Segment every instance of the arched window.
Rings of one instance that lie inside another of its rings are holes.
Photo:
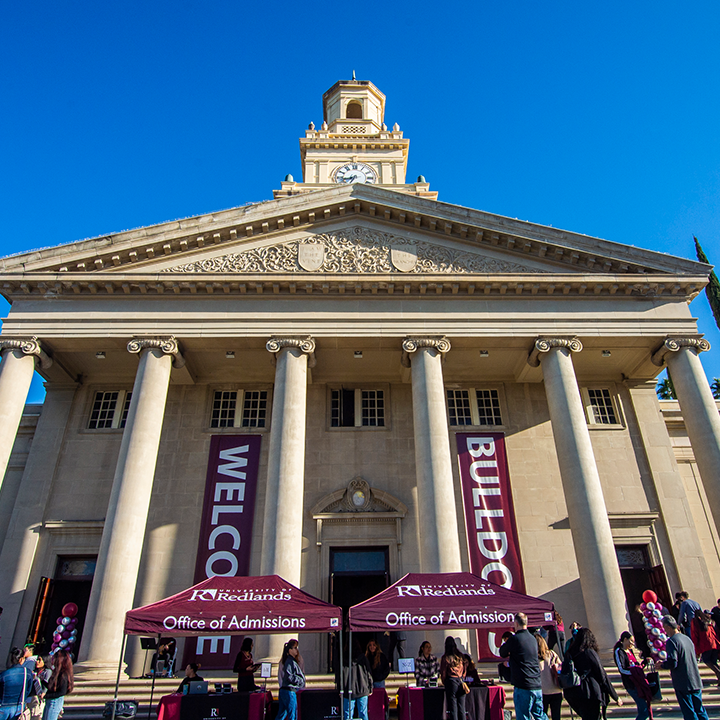
[[[346,115],[346,119],[363,119],[363,113],[362,104],[358,102],[351,102],[347,104]]]

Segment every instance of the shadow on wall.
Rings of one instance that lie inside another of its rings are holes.
[[[587,617],[585,611],[583,597],[579,579],[577,579],[540,596],[541,599],[555,603],[556,611],[562,616],[566,632],[566,638],[569,638],[569,627],[572,622],[577,622],[584,626],[587,624]],[[552,526],[559,525],[562,521]]]

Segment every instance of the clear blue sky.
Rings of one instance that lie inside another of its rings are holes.
[[[268,199],[287,172],[300,177],[298,139],[310,121],[322,122],[321,94],[337,80],[356,76],[373,81],[387,96],[386,122],[398,122],[411,142],[409,178],[425,175],[442,200],[686,257],[694,257],[692,235],[697,234],[710,258],[720,265],[720,91],[720,2],[538,2],[250,3],[129,0],[123,3],[39,2],[4,3],[0,25],[2,163],[0,256]],[[710,377],[720,376],[720,336],[702,294],[691,306],[714,350],[701,356]],[[32,398],[43,396],[37,383]]]

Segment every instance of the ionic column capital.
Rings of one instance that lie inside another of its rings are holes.
[[[549,352],[552,348],[566,348],[572,352],[580,352],[584,348],[581,342],[576,336],[557,336],[553,337],[540,337],[536,339],[533,349],[527,359],[528,364],[533,367],[538,367],[540,364],[540,354]]]
[[[164,354],[171,355],[173,359],[172,364],[174,368],[182,368],[185,364],[185,359],[181,352],[178,341],[174,336],[159,336],[153,337],[137,336],[128,342],[127,347],[128,352],[135,354],[139,354],[146,349],[160,349]]]
[[[266,350],[273,354],[274,360],[278,352],[286,348],[295,348],[308,355],[308,367],[313,368],[316,362],[315,354],[315,340],[310,336],[272,336],[266,343]]]
[[[444,336],[407,336],[402,343],[402,358],[401,362],[404,367],[410,367],[410,355],[420,349],[432,349],[444,356],[444,354],[450,351],[451,347],[450,341]]]
[[[40,342],[36,336],[29,337],[7,338],[0,338],[0,354],[5,350],[19,350],[27,355],[34,355],[39,363],[41,368],[45,370],[52,366],[53,360],[45,352],[42,348]]]
[[[667,337],[658,350],[652,355],[651,360],[658,367],[662,366],[665,362],[666,355],[671,352],[677,352],[682,348],[686,347],[694,350],[697,355],[701,352],[710,350],[710,343],[704,339],[702,335],[694,335],[678,337]]]

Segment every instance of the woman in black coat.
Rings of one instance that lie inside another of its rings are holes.
[[[605,715],[605,710],[611,698],[621,705],[623,705],[607,676],[599,658],[597,641],[591,630],[583,627],[578,630],[568,649],[564,667],[569,657],[572,661],[577,674],[583,679],[581,684],[564,690],[564,697],[573,710],[579,715],[581,720],[598,720]]]

